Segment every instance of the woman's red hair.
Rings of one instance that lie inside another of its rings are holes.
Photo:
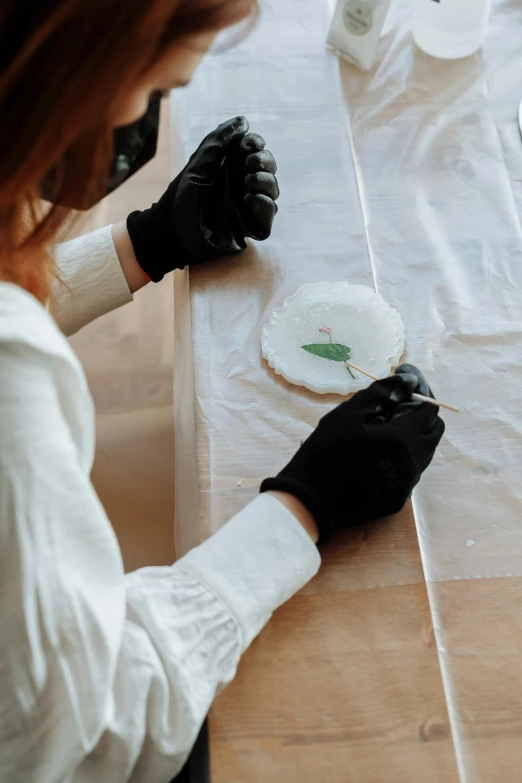
[[[48,300],[53,268],[47,252],[69,212],[58,206],[43,211],[40,200],[40,183],[51,170],[58,179],[64,203],[86,203],[105,192],[111,159],[113,131],[111,120],[115,105],[121,104],[138,82],[172,47],[181,46],[195,33],[219,30],[246,18],[255,5],[255,0],[40,0],[1,0],[0,14],[0,280],[14,282],[32,293],[42,302]]]

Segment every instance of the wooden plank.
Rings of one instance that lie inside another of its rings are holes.
[[[277,612],[241,662],[237,678],[217,699],[210,718],[214,783],[267,783],[276,779],[308,783],[324,777],[329,781],[435,781],[458,781],[454,750],[413,521],[409,507],[399,518],[340,536],[334,545],[325,548],[323,568],[318,577],[297,596]],[[392,584],[398,575],[404,584]]]
[[[453,581],[433,586],[435,602],[442,629],[441,638],[444,648],[443,657],[449,683],[448,702],[455,716],[457,741],[469,779],[476,783],[518,783],[522,766],[522,701],[520,695],[520,677],[522,654],[522,615],[520,611],[521,577]]]

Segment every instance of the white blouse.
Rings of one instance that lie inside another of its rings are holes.
[[[30,295],[13,284],[0,283],[0,783],[164,783],[181,769],[216,693],[233,679],[240,656],[276,610],[318,571],[320,560],[316,547],[292,514],[271,496],[259,496],[216,535],[169,567],[149,567],[125,576],[117,540],[89,479],[95,443],[93,404],[80,363],[50,314]],[[56,316],[65,334],[70,334],[99,315],[131,300],[108,227],[58,247],[56,257],[64,279],[74,294],[56,287]]]

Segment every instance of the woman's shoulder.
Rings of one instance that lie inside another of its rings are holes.
[[[12,350],[17,347],[31,349],[37,353],[54,359],[58,358],[63,360],[76,370],[81,371],[81,366],[68,342],[59,329],[48,310],[32,295],[20,287],[12,283],[0,282],[0,350]]]
[[[59,435],[63,427],[79,450],[82,463],[91,461],[93,420],[92,401],[81,365],[69,344],[46,309],[32,295],[15,285],[0,282],[0,464],[13,451],[29,452],[37,438]]]

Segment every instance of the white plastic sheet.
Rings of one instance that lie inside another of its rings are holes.
[[[260,332],[270,310],[305,282],[345,280],[374,287],[401,314],[405,324],[407,359],[425,370],[438,397],[461,407],[461,415],[446,414],[447,434],[434,464],[414,496],[414,509],[461,780],[493,780],[488,763],[505,774],[520,757],[519,743],[492,742],[500,720],[515,734],[521,730],[522,654],[520,595],[522,584],[522,143],[516,117],[522,90],[522,8],[517,0],[502,0],[495,4],[483,52],[464,61],[444,62],[431,59],[414,48],[409,27],[413,9],[409,0],[400,3],[396,29],[381,43],[377,67],[365,75],[325,51],[330,8],[321,0],[279,0],[266,6],[260,27],[236,49],[205,62],[187,95],[186,148],[190,152],[208,131],[223,120],[241,112],[264,135],[279,164],[280,209],[272,239],[248,251],[248,255],[190,273],[192,345],[184,343],[194,362],[195,439],[198,485],[190,510],[199,514],[201,535],[214,532],[255,494],[260,480],[280,468],[319,419],[340,398],[319,396],[291,387],[271,372],[260,356]],[[189,505],[185,518],[178,517],[178,530],[189,524]],[[194,415],[178,406],[178,428],[181,417]],[[187,469],[178,461],[178,478]]]

